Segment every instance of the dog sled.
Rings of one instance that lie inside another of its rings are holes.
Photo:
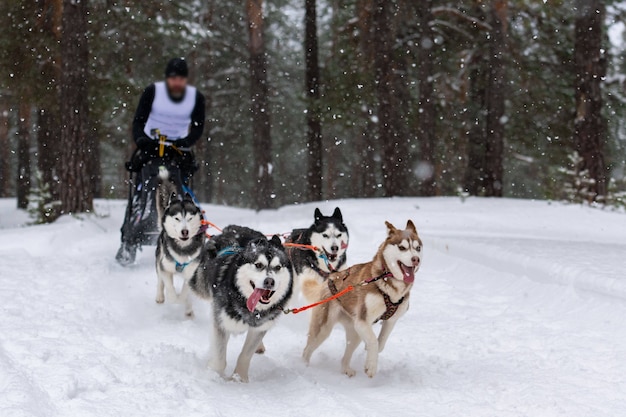
[[[115,259],[124,266],[134,262],[137,248],[147,245],[156,245],[159,233],[156,203],[156,192],[159,182],[159,171],[162,166],[169,171],[169,179],[175,186],[179,195],[189,194],[193,195],[190,185],[191,176],[197,169],[193,153],[189,150],[177,148],[174,143],[161,139],[156,147],[150,150],[136,149],[126,167],[130,174],[128,200],[124,221],[121,230],[121,245]]]

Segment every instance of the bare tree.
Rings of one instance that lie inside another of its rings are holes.
[[[488,7],[486,19],[487,39],[486,44],[480,45],[477,50],[474,67],[470,72],[470,87],[469,95],[472,120],[472,125],[469,131],[468,146],[468,164],[465,176],[465,189],[472,195],[484,194],[486,196],[501,197],[503,193],[503,175],[504,121],[506,82],[506,68],[505,59],[507,40],[508,20],[507,16],[508,8],[507,0],[492,0]]]
[[[508,10],[507,0],[493,0],[489,12],[489,19],[492,29],[489,35],[489,61],[486,94],[486,103],[487,112],[486,116],[485,157],[485,195],[499,197],[503,196],[503,164],[505,99],[506,83],[505,79],[506,73],[505,60],[507,37],[508,20],[507,16]]]
[[[10,193],[9,191],[10,175],[10,152],[0,152],[0,197],[8,197]],[[9,116],[8,107],[4,100],[6,99],[3,96],[0,102],[0,149],[10,149],[9,138]]]
[[[322,168],[323,164],[322,141],[322,132],[319,103],[320,99],[320,75],[318,59],[318,44],[316,6],[316,0],[305,0],[305,36],[306,94],[308,99],[307,114],[307,126],[308,170],[307,174],[308,178],[309,196],[310,201],[321,200],[323,196],[322,187]]]
[[[250,81],[253,150],[255,159],[254,182],[254,203],[257,209],[271,208],[273,204],[272,153],[270,118],[270,112],[268,100],[267,65],[267,59],[265,50],[264,33],[263,0],[246,0],[246,11],[249,34],[249,59]]]
[[[581,169],[591,180],[590,188],[591,200],[600,200],[607,194],[607,177],[604,156],[604,150],[606,131],[605,121],[602,116],[602,99],[601,84],[606,72],[606,63],[602,50],[603,30],[602,30],[605,13],[605,3],[601,0],[576,0],[576,7],[574,60],[576,76],[575,87],[576,108],[574,124],[574,141],[576,150],[583,160]]]
[[[89,57],[88,49],[87,0],[63,0],[61,49],[62,69],[60,82],[61,100],[61,125],[60,178],[60,189],[61,211],[65,213],[88,212],[93,209],[93,189],[89,170],[92,165],[89,160],[90,156],[88,135],[88,94],[87,89]]]
[[[43,95],[40,99],[37,121],[37,156],[38,168],[42,177],[42,181],[50,186],[51,200],[59,199],[58,178],[59,155],[61,138],[59,102],[60,96],[59,85],[55,80],[61,79],[61,61],[58,50],[51,50],[51,54],[43,62],[41,66],[42,79],[47,80],[47,86]],[[50,36],[56,42],[61,42],[61,23],[63,7],[62,0],[50,0],[39,3],[40,29]]]
[[[418,59],[419,63],[418,76],[419,87],[418,138],[420,145],[420,161],[421,169],[419,169],[421,184],[421,194],[425,196],[434,196],[437,192],[437,183],[434,175],[435,157],[435,141],[436,117],[435,98],[433,86],[433,76],[434,66],[433,62],[434,38],[430,25],[434,19],[432,13],[432,0],[414,1],[418,22],[418,44],[419,52]]]
[[[376,93],[378,100],[378,141],[383,150],[382,168],[384,191],[386,196],[404,195],[408,194],[408,183],[409,173],[408,162],[409,158],[405,125],[401,112],[400,97],[405,95],[401,89],[405,88],[396,78],[397,63],[393,58],[395,35],[392,19],[396,5],[395,1],[376,0],[372,16],[374,29],[377,34],[374,41],[375,55],[375,71]]]
[[[18,138],[17,154],[18,158],[16,187],[17,203],[17,208],[26,209],[28,206],[28,197],[30,193],[31,179],[31,166],[30,153],[31,131],[31,105],[26,101],[22,101],[18,108],[18,128],[17,132]]]

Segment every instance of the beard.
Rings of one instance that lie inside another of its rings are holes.
[[[185,87],[181,87],[175,86],[176,87],[172,87],[168,88],[169,96],[173,99],[179,100],[183,98],[185,93]]]

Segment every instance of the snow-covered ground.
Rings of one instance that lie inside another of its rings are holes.
[[[61,219],[52,225],[21,227],[28,218],[14,209],[15,200],[0,200],[0,416],[316,416],[615,416],[624,415],[626,404],[626,215],[587,208],[535,201],[444,198],[440,199],[346,200],[320,204],[326,213],[340,205],[351,233],[350,264],[370,259],[385,234],[384,219],[401,225],[413,218],[425,243],[425,258],[413,289],[410,312],[400,320],[379,360],[379,375],[370,380],[361,372],[351,380],[339,373],[344,333],[339,327],[314,356],[310,368],[299,359],[306,340],[308,313],[283,317],[266,338],[267,354],[253,358],[249,385],[223,381],[206,368],[210,325],[208,304],[197,299],[195,320],[184,320],[182,306],[154,304],[153,248],[145,248],[134,267],[123,269],[112,260],[118,245],[123,201],[97,201],[97,215]],[[219,225],[244,224],[272,234],[310,225],[315,204],[259,212],[215,206],[204,206],[210,220]],[[244,338],[235,336],[228,349],[230,370]],[[364,358],[362,347],[355,356],[355,368],[361,370]]]

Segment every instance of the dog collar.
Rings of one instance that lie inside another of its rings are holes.
[[[229,246],[222,249],[217,253],[216,257],[220,257],[230,255],[234,255],[240,252],[241,250],[242,249],[238,246]]]
[[[310,262],[310,267],[321,276],[325,279],[326,279],[330,276],[331,272],[327,272],[322,270],[315,262]]]
[[[187,266],[193,262],[194,261],[190,261],[185,263],[181,263],[175,260],[175,268],[177,272],[181,273]]]

